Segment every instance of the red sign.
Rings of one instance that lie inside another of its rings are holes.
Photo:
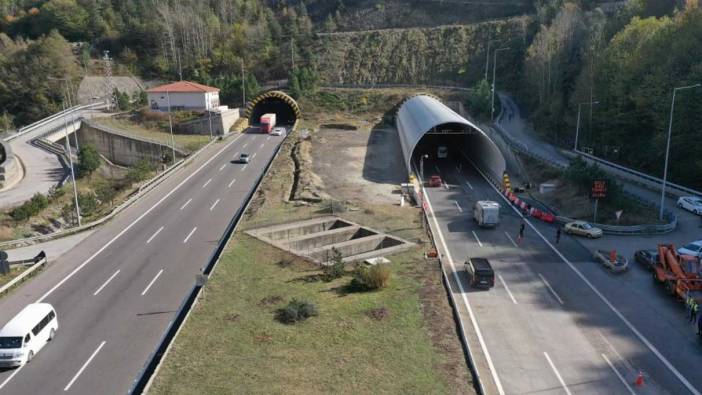
[[[593,181],[592,192],[592,198],[599,199],[597,198],[602,198],[606,197],[607,187],[607,181],[605,180],[595,180]]]

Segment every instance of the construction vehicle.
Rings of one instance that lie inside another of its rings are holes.
[[[666,290],[672,295],[682,300],[691,297],[702,305],[702,279],[700,276],[700,259],[696,257],[684,255],[679,255],[673,244],[658,244],[658,260],[653,269],[653,276],[655,280],[665,285]]]

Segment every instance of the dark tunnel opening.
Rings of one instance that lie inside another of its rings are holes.
[[[264,114],[271,113],[276,113],[276,120],[277,124],[288,125],[294,124],[297,119],[297,113],[294,107],[283,99],[278,97],[267,97],[262,99],[254,105],[251,111],[250,123],[254,125],[258,125],[260,121],[260,117]]]
[[[474,149],[476,139],[480,138],[477,131],[465,125],[448,123],[440,125],[423,135],[415,147],[412,153],[412,161],[417,167],[421,157],[426,155],[425,159],[433,161],[440,159],[448,159],[460,161],[463,154],[470,156]]]

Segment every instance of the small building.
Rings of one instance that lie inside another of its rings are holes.
[[[220,106],[219,99],[219,89],[188,81],[180,81],[151,88],[146,91],[149,105],[152,110],[168,111],[170,105],[171,111],[184,110],[215,110]]]

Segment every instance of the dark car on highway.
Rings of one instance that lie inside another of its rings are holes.
[[[495,275],[490,263],[486,258],[469,258],[465,263],[465,270],[468,276],[469,282],[472,287],[488,289],[494,286]]]
[[[658,250],[639,250],[635,252],[634,257],[637,262],[642,265],[648,270],[651,271],[656,264],[658,259]]]

